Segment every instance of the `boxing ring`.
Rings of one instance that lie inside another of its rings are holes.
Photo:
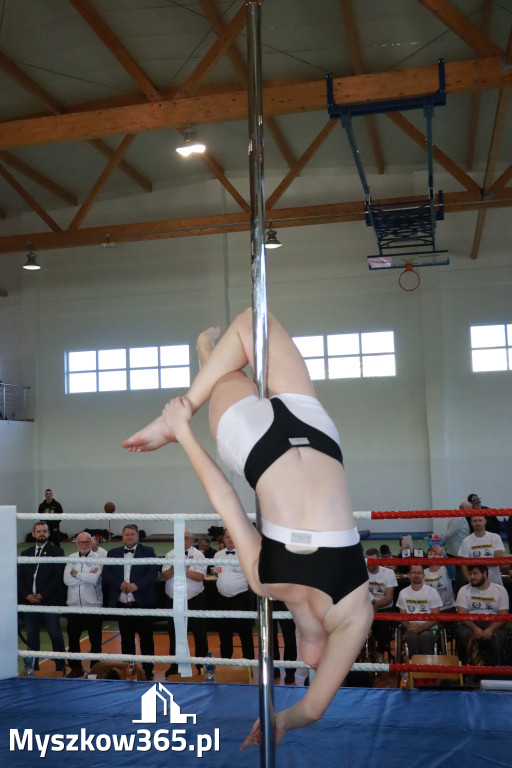
[[[240,754],[239,747],[259,713],[255,686],[239,684],[52,679],[15,677],[16,671],[0,682],[0,765],[11,767],[39,765],[44,751],[46,764],[57,767],[68,762],[75,766],[134,766],[143,754],[150,756],[152,768],[166,765],[176,751],[180,766],[196,766],[199,759],[212,768],[232,765],[259,766],[261,759],[260,751],[251,747]],[[470,761],[478,766],[500,768],[510,765],[510,734],[512,726],[512,693],[505,691],[476,691],[457,688],[439,690],[431,689],[347,688],[339,689],[323,718],[312,726],[287,733],[275,756],[278,767],[317,765],[320,753],[324,766],[339,766],[341,758],[355,768],[458,766]],[[137,656],[136,661],[180,662],[179,670],[186,676],[189,665],[197,662],[255,667],[257,660],[194,657],[188,654],[185,616],[223,617],[233,612],[186,610],[184,538],[185,520],[218,520],[217,515],[156,515],[124,514],[115,516],[124,521],[158,520],[174,522],[176,585],[174,609],[131,609],[143,614],[175,616],[176,656]],[[19,651],[20,657],[120,660],[132,660],[129,655]],[[305,688],[275,686],[275,708],[288,708],[305,694]],[[376,512],[362,514],[372,519],[419,516],[441,517],[462,515],[458,510],[423,511],[402,513]],[[419,665],[356,663],[353,672],[412,672]],[[512,677],[512,667],[467,667],[456,667],[462,673]],[[23,611],[71,613],[70,607],[20,606]],[[78,516],[70,513],[57,517],[87,522],[108,519],[108,514]],[[144,715],[143,699],[159,696],[152,716]],[[76,613],[103,612],[111,616],[123,613],[123,609],[80,609]],[[462,559],[428,558],[426,564],[462,563]],[[453,621],[461,618],[454,614],[431,614],[438,621]],[[35,520],[33,515],[17,514],[12,509],[10,529],[15,527],[15,518]],[[137,563],[166,564],[166,558],[140,558]],[[97,558],[98,564],[116,564],[124,559]],[[280,667],[305,667],[302,662],[278,662]],[[379,619],[397,621],[397,614],[376,614]],[[512,514],[512,510],[484,510],[484,514]],[[236,616],[256,618],[256,612],[234,612]],[[52,558],[52,562],[71,562],[69,557]],[[22,557],[20,563],[37,562],[37,558]],[[512,562],[511,556],[487,561]],[[5,624],[16,623],[15,616],[5,617]],[[502,621],[512,620],[511,615],[499,615]],[[385,565],[385,559],[367,561]],[[168,712],[178,707],[178,717]],[[428,666],[433,676],[438,667]],[[225,564],[235,564],[233,558],[226,559]],[[405,561],[393,558],[390,564]],[[163,703],[169,697],[172,707]],[[414,558],[415,565],[424,559]]]
[[[273,768],[349,765],[353,768],[449,768],[471,763],[481,768],[507,768],[510,764],[510,734],[512,723],[512,694],[506,692],[436,691],[340,688],[322,719],[310,727],[287,732],[276,756],[274,752],[274,708],[289,708],[306,693],[304,688],[278,686],[273,690],[271,612],[267,598],[258,598],[258,613],[228,612],[230,616],[259,618],[259,661],[194,657],[188,654],[186,617],[190,616],[223,617],[227,612],[188,610],[186,601],[184,539],[184,515],[115,515],[125,521],[158,520],[174,522],[175,558],[137,558],[137,565],[173,563],[175,570],[174,609],[94,609],[48,606],[20,606],[24,612],[92,613],[113,616],[126,614],[174,617],[176,635],[176,656],[155,656],[17,651],[16,617],[16,562],[9,549],[15,552],[16,517],[14,508],[4,508],[3,522],[7,525],[7,555],[0,581],[0,641],[0,766],[10,768],[40,765],[100,768],[136,766],[146,755],[151,768],[167,767],[173,759],[185,768],[203,762],[211,768],[234,766]],[[266,395],[267,315],[264,242],[265,208],[263,189],[263,123],[261,81],[260,1],[247,0],[248,31],[249,157],[251,196],[251,260],[255,377],[261,398]],[[259,666],[259,701],[253,686],[233,684],[198,684],[96,680],[17,678],[17,655],[24,657],[179,663],[179,672],[186,677],[191,663]],[[241,754],[238,749],[258,715],[261,723],[262,749],[249,748]],[[353,671],[400,672],[402,664],[354,664]],[[111,515],[61,515],[53,519],[110,520]],[[96,558],[98,565],[123,564],[123,558]],[[185,519],[219,520],[218,515],[189,516]],[[302,662],[279,662],[280,667],[304,667]],[[70,563],[74,557],[51,558],[53,563]],[[23,557],[18,563],[41,563],[38,558]],[[429,559],[429,564],[447,564],[452,560]],[[17,514],[18,519],[36,519],[31,515]],[[232,558],[215,564],[236,564]],[[436,516],[431,510],[422,516]],[[276,618],[290,614],[273,613]]]

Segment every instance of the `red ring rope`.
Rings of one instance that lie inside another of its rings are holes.
[[[391,519],[402,518],[406,519],[413,518],[441,518],[445,517],[492,516],[512,516],[512,509],[508,508],[504,509],[478,509],[462,510],[458,509],[434,510],[417,510],[395,511],[371,511],[371,519]]]
[[[407,673],[407,672],[450,673],[474,675],[508,675],[512,674],[512,666],[482,666],[460,665],[443,665],[439,664],[433,665],[416,664],[412,663],[408,664],[395,664],[393,663],[389,665],[389,671]],[[431,677],[435,677],[434,673]]]

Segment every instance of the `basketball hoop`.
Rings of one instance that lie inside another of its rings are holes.
[[[405,291],[412,291],[416,290],[420,283],[420,276],[418,272],[414,269],[411,263],[406,263],[404,271],[400,274],[398,282],[400,287]]]

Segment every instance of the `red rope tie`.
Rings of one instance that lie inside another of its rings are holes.
[[[376,613],[373,619],[381,621],[392,621],[399,622],[403,620],[417,622],[428,621],[445,622],[478,621],[507,622],[512,621],[512,614],[478,614],[464,613],[462,614],[454,613]]]
[[[476,509],[464,510],[456,509],[434,510],[416,510],[394,511],[371,511],[371,519],[391,519],[404,518],[404,519],[457,517],[480,516],[488,517],[497,516],[512,516],[512,509],[507,508],[503,509]]]
[[[389,664],[389,671],[396,672],[429,672],[465,674],[472,675],[508,675],[512,674],[512,666],[482,666],[460,665],[445,665],[437,664],[433,665],[415,664],[410,664]],[[434,673],[431,677],[435,677]]]

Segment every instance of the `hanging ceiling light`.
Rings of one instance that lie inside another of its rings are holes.
[[[190,154],[197,153],[203,153],[207,147],[202,143],[198,142],[196,129],[189,125],[183,131],[182,138],[183,136],[183,141],[180,145],[176,147],[176,151],[183,156],[187,158]]]
[[[27,255],[27,260],[23,267],[24,269],[29,270],[38,270],[42,268],[37,261],[37,256],[31,249],[31,243],[28,244],[29,251]]]
[[[267,232],[267,236],[265,244],[265,249],[273,249],[281,247],[282,243],[278,240],[276,231],[272,227],[272,223],[271,221],[269,230]]]

